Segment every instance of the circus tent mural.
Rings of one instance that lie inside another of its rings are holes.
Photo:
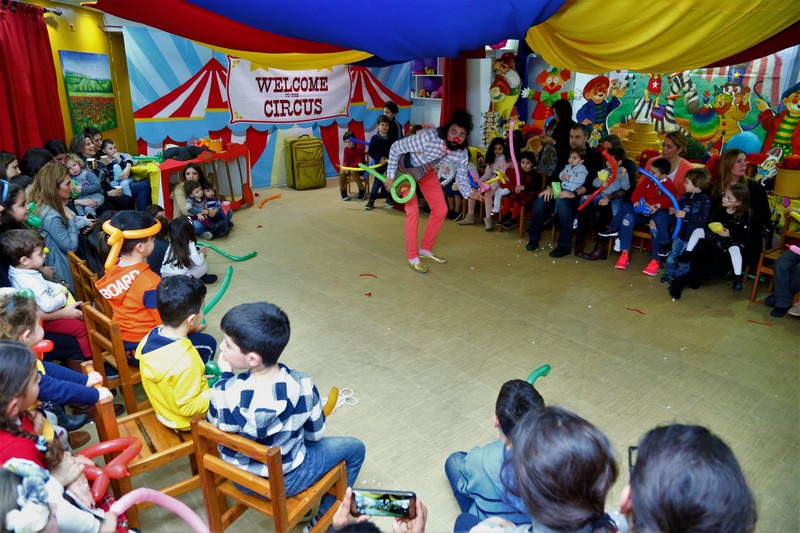
[[[410,93],[410,67],[407,63],[384,68],[348,67],[351,81],[350,103],[347,116],[297,124],[231,122],[227,92],[229,57],[176,36],[152,29],[133,27],[124,29],[139,154],[154,155],[163,150],[165,144],[185,145],[203,137],[219,138],[226,142],[247,144],[251,156],[253,187],[260,187],[283,184],[285,180],[282,152],[284,138],[307,134],[320,137],[325,145],[326,175],[336,175],[343,150],[342,134],[349,129],[360,139],[368,140],[376,131],[375,124],[386,100],[393,100],[401,108],[397,119],[402,123],[408,123],[411,102],[402,96]]]

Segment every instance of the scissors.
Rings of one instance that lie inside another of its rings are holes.
[[[330,416],[335,410],[344,405],[355,405],[358,403],[358,399],[354,395],[352,388],[344,388],[340,390],[336,387],[332,387],[329,397],[324,402],[325,404],[323,410],[326,416]]]

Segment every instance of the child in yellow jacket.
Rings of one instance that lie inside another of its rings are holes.
[[[168,427],[184,431],[189,430],[191,418],[207,413],[211,393],[205,375],[205,366],[197,350],[187,336],[203,319],[203,308],[206,289],[202,280],[188,276],[171,276],[164,279],[158,287],[156,296],[158,311],[163,321],[163,325],[155,327],[142,340],[138,346],[135,357],[139,360],[143,386],[159,420]]]

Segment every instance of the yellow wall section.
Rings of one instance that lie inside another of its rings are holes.
[[[106,33],[98,26],[104,23],[103,15],[99,11],[41,0],[32,0],[30,3],[50,8],[57,8],[63,10],[63,15],[46,14],[45,19],[47,23],[58,83],[59,100],[65,129],[67,147],[74,134],[70,119],[59,55],[59,50],[108,54],[110,63],[112,79],[115,95],[115,105],[118,124],[117,128],[103,132],[104,137],[115,140],[118,150],[137,155],[137,148],[123,38],[121,33]]]

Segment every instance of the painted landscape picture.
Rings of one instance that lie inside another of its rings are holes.
[[[63,50],[59,52],[73,130],[78,133],[88,126],[92,126],[104,131],[118,127],[114,103],[114,96],[108,55],[68,51]]]

